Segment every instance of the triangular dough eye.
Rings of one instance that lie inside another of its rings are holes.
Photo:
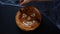
[[[22,18],[27,17],[27,16],[24,12],[22,15]]]
[[[30,15],[33,17],[35,17],[35,13],[34,13]]]

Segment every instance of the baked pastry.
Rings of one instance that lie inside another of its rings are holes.
[[[20,8],[16,15],[16,23],[19,28],[25,31],[29,31],[34,30],[40,25],[41,21],[41,15],[39,11],[39,10],[32,6],[27,6],[25,7],[21,9]]]

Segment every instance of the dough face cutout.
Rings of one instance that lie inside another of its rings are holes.
[[[16,23],[19,28],[25,31],[29,31],[34,30],[40,25],[41,19],[41,15],[39,11],[37,11],[39,10],[32,6],[28,6],[23,8],[21,9],[23,10],[19,10],[16,15]]]

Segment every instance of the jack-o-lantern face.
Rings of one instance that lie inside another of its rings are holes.
[[[41,15],[37,9],[35,7],[31,6],[27,6],[27,7],[22,8],[22,10],[18,11],[16,17],[16,22],[19,28],[21,28],[23,30],[28,31],[36,29],[40,24],[41,19]]]

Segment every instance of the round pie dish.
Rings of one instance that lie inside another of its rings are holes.
[[[18,12],[16,14],[15,18],[17,26],[22,30],[27,31],[32,31],[36,29],[38,26],[39,28],[39,26],[41,22],[41,17],[42,19],[41,14],[38,9],[33,6],[27,6],[23,8],[18,10]]]

